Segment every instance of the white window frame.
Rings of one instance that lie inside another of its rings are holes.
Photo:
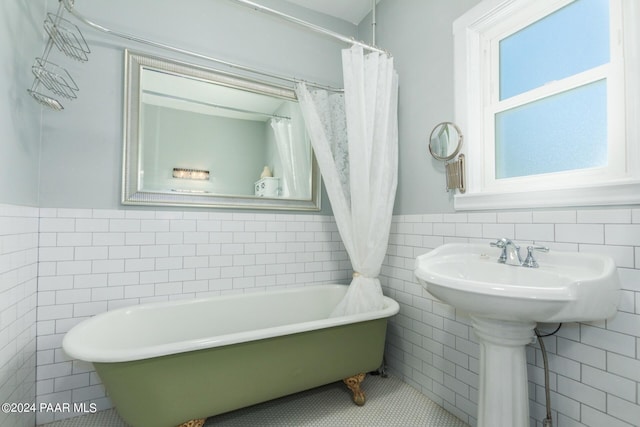
[[[491,84],[497,75],[497,53],[498,41],[537,20],[569,4],[575,0],[485,0],[454,22],[455,65],[454,70],[455,92],[455,119],[465,135],[464,153],[467,157],[467,193],[454,196],[455,210],[499,209],[568,206],[623,205],[640,203],[640,77],[640,30],[640,3],[636,0],[610,0],[611,30],[610,63],[503,101],[498,100],[498,88]],[[568,171],[495,180],[495,144],[494,121],[496,112],[511,108],[514,102],[532,102],[569,86],[577,86],[606,77],[608,88],[608,150],[609,162],[608,167]]]

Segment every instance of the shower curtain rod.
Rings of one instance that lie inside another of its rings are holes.
[[[178,101],[182,101],[194,104],[200,105],[217,109],[222,109],[239,113],[243,113],[263,116],[278,119],[291,120],[291,117],[270,113],[249,110],[231,107],[218,104],[201,101],[168,94],[149,90],[143,90],[143,93],[159,97],[166,98]]]
[[[313,31],[318,32],[337,39],[349,44],[356,45],[368,50],[379,53],[388,54],[388,52],[375,46],[367,44],[363,42],[336,32],[300,19],[268,7],[261,5],[249,0],[230,0],[239,3],[259,11],[274,15],[281,18],[307,28]]]
[[[163,43],[157,42],[130,34],[116,31],[91,21],[75,9],[74,4],[74,0],[59,0],[65,7],[67,11],[84,24],[95,29],[110,35],[139,43],[185,55],[194,57],[217,63],[231,68],[288,82],[293,85],[303,81],[311,86],[335,92],[341,92],[343,89],[304,80],[262,71],[228,61],[219,59],[192,51],[176,47]]]

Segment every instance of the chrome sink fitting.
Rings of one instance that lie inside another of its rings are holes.
[[[550,248],[543,246],[527,246],[527,255],[523,262],[520,252],[520,246],[510,239],[502,238],[494,242],[490,243],[490,246],[501,248],[502,250],[501,254],[498,259],[498,263],[503,263],[508,265],[528,267],[529,268],[537,268],[540,266],[534,257],[534,251],[548,252]]]

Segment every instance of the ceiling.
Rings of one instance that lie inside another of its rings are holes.
[[[286,0],[303,7],[323,13],[358,25],[362,20],[372,9],[372,0]]]

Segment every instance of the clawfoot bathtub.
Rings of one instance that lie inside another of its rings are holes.
[[[106,312],[80,323],[67,333],[63,341],[63,349],[71,357],[93,363],[117,411],[126,422],[135,427],[198,426],[208,417],[343,379],[354,393],[354,401],[359,404],[365,403],[359,384],[365,373],[376,369],[382,364],[387,318],[399,312],[399,305],[391,299],[385,297],[385,308],[380,311],[329,319],[329,315],[346,291],[347,285],[319,285],[270,292],[245,294],[163,303],[145,304]]]

